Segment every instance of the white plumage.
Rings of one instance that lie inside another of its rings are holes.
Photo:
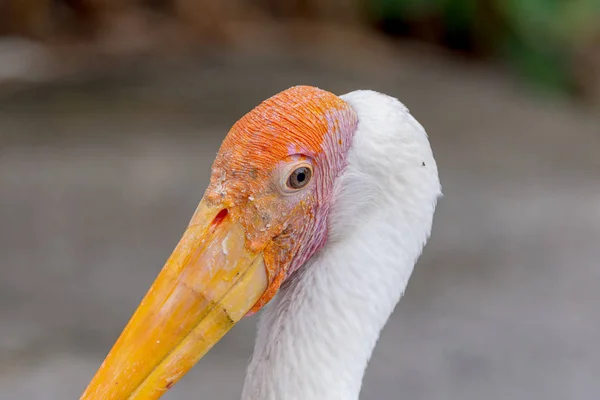
[[[430,234],[435,207],[441,191],[436,164],[424,129],[398,100],[372,91],[356,91],[340,97],[317,88],[297,86],[273,96],[245,115],[232,127],[215,159],[210,183],[181,240],[80,399],[84,400],[144,400],[160,398],[247,313],[258,311],[275,296],[260,318],[254,354],[249,366],[242,395],[242,400],[354,400],[359,397],[364,371],[382,329],[402,295],[419,256]]]
[[[430,234],[436,202],[441,193],[437,168],[425,130],[410,114],[406,107],[394,98],[372,91],[355,91],[341,97],[358,113],[359,122],[348,157],[348,165],[336,182],[334,199],[328,222],[330,233],[327,244],[287,281],[260,318],[254,354],[249,366],[242,396],[242,400],[353,400],[358,398],[365,369],[381,331],[404,291],[414,266]]]

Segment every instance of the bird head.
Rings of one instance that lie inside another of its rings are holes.
[[[89,400],[157,399],[188,371],[240,319],[257,311],[272,299],[284,281],[326,243],[328,232],[328,218],[336,181],[347,164],[347,156],[358,122],[357,114],[349,104],[336,95],[313,87],[299,86],[280,93],[267,100],[244,116],[231,128],[214,161],[209,185],[182,238],[81,398]]]

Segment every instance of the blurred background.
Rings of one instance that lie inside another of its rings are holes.
[[[207,184],[213,158],[230,125],[262,100],[295,84],[309,84],[340,94],[361,88],[381,91],[399,98],[428,130],[446,195],[439,204],[433,235],[398,307],[383,333],[364,380],[362,399],[494,399],[595,400],[600,392],[600,156],[600,1],[594,0],[153,0],[1,0],[0,5],[0,399],[54,400],[77,399],[177,242]],[[169,399],[238,399],[254,339],[255,317],[242,322],[164,398]]]

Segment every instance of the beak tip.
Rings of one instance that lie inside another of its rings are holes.
[[[141,400],[158,399],[167,391],[205,355],[242,317],[259,309],[257,305],[268,290],[267,274],[262,253],[251,251],[246,247],[245,231],[240,224],[228,216],[227,208],[206,206],[202,201],[194,217],[195,224],[187,229],[178,245],[81,397],[80,400]]]

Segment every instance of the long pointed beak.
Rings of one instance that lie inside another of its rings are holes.
[[[241,225],[230,216],[226,208],[207,205],[202,201],[179,243],[84,393],[80,400],[111,400],[156,399],[160,397],[204,356],[252,307],[266,290],[268,282],[262,254],[249,251],[245,245],[245,232]]]

